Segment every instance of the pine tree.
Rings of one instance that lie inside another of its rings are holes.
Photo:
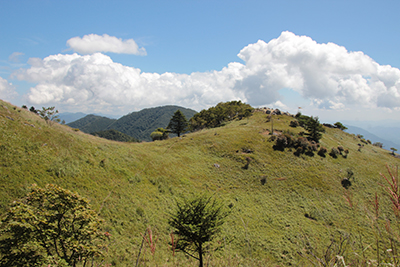
[[[180,134],[185,132],[188,126],[188,123],[186,118],[184,114],[179,110],[177,110],[174,114],[170,121],[168,127],[167,125],[167,129],[170,129],[171,132],[177,134],[179,138],[180,136]]]
[[[319,123],[319,121],[318,117],[309,117],[307,121],[305,121],[304,128],[309,132],[305,135],[308,135],[310,140],[312,140],[318,143],[321,138],[322,138],[322,134],[320,133],[325,132],[325,131],[324,127]]]

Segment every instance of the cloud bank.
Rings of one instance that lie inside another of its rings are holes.
[[[282,32],[281,36],[266,43],[261,40],[242,49],[237,56],[245,63],[231,62],[223,70],[208,72],[195,72],[189,75],[173,73],[145,73],[136,68],[125,66],[115,62],[109,57],[100,53],[82,56],[77,54],[67,55],[52,55],[43,59],[29,59],[30,68],[20,70],[13,75],[19,79],[37,83],[35,87],[31,88],[28,97],[31,103],[43,105],[50,103],[63,106],[73,106],[69,110],[85,111],[85,109],[96,111],[100,110],[120,114],[147,107],[171,104],[175,104],[200,110],[216,104],[221,101],[242,100],[254,106],[276,103],[283,105],[279,90],[286,88],[291,88],[323,109],[341,109],[354,106],[396,108],[400,107],[400,69],[380,65],[362,52],[349,52],[343,47],[333,43],[319,44],[306,36],[298,36],[290,32]]]
[[[17,94],[13,85],[6,80],[1,77],[0,78],[0,99],[2,99],[8,101],[9,101],[14,98]]]
[[[146,51],[144,48],[140,48],[137,44],[133,39],[123,40],[119,38],[105,34],[102,35],[90,34],[82,37],[74,37],[68,40],[67,44],[72,50],[81,54],[92,54],[98,52],[110,52],[114,53],[125,54],[146,55]]]

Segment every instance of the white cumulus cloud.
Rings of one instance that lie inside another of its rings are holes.
[[[137,44],[133,39],[123,40],[119,38],[105,34],[101,36],[96,34],[91,34],[81,37],[73,37],[67,41],[67,45],[73,50],[81,54],[92,54],[98,52],[110,52],[114,53],[125,54],[146,55],[146,51],[144,48],[140,48]]]
[[[0,99],[4,100],[9,101],[14,98],[17,94],[13,85],[6,80],[1,77],[0,78]]]
[[[57,54],[42,59],[29,59],[30,68],[14,73],[13,77],[39,84],[31,89],[27,97],[32,104],[43,105],[54,102],[59,107],[68,105],[70,110],[100,112],[113,112],[117,114],[123,114],[137,109],[168,104],[176,104],[196,108],[202,108],[215,104],[215,101],[223,101],[227,99],[237,99],[243,96],[231,89],[234,84],[235,66],[231,66],[218,72],[185,74],[167,73],[160,74],[154,73],[142,73],[139,69],[126,66],[113,62],[111,58],[101,53],[82,56],[77,54],[67,55]]]
[[[242,84],[250,83],[253,87],[247,94],[249,102],[257,103],[268,100],[260,98],[263,94],[269,97],[283,88],[291,88],[298,92],[304,97],[318,102],[331,103],[330,107],[335,108],[350,105],[355,105],[389,107],[399,106],[400,78],[400,69],[380,65],[362,52],[349,52],[343,47],[332,43],[324,44],[318,44],[310,38],[305,36],[297,36],[290,32],[283,32],[280,37],[267,43],[261,40],[242,49],[238,56],[246,62],[246,70],[251,74],[243,79]]]
[[[166,73],[160,74],[143,72],[139,69],[122,65],[113,61],[110,57],[100,53],[82,56],[77,54],[67,55],[60,54],[49,56],[43,59],[29,59],[30,68],[20,70],[12,75],[21,80],[25,80],[38,84],[27,93],[31,103],[44,105],[48,103],[68,107],[67,110],[99,112],[99,111],[120,114],[147,107],[171,104],[175,104],[200,110],[222,101],[241,100],[254,106],[278,103],[282,107],[286,107],[279,92],[282,88],[290,88],[322,109],[340,110],[355,106],[367,107],[400,108],[400,69],[380,65],[364,53],[347,51],[344,47],[332,43],[320,44],[305,36],[298,36],[290,32],[283,32],[279,37],[268,42],[261,41],[247,46],[241,50],[238,56],[245,63],[231,62],[224,69],[207,72],[195,72],[191,74]]]

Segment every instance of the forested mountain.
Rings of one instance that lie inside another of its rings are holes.
[[[124,142],[139,142],[139,140],[135,139],[135,138],[125,134],[113,129],[109,130],[107,130],[95,132],[91,133],[92,135],[110,140]]]
[[[113,129],[142,141],[152,141],[150,134],[156,129],[160,127],[165,128],[173,115],[179,108],[188,120],[197,112],[193,110],[177,106],[164,106],[162,107],[150,108],[128,114],[116,120],[94,115],[88,115],[85,117],[74,122],[67,124],[69,126],[73,128],[77,128],[86,133],[90,133]]]
[[[171,118],[175,112],[179,109],[185,116],[189,120],[193,115],[197,113],[196,111],[178,106],[172,106],[167,106],[152,108],[144,109],[140,111],[131,113],[122,117],[106,127],[106,129],[115,129],[121,132],[140,140],[151,141],[150,134],[156,129],[160,127],[166,128]]]
[[[111,124],[117,120],[90,114],[76,121],[66,124],[72,128],[76,128],[86,133],[89,133],[101,131],[107,129],[107,127]]]

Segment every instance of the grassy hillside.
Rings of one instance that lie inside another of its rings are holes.
[[[369,216],[373,214],[371,207],[376,191],[380,197],[380,216],[389,218],[394,222],[389,198],[385,194],[382,186],[385,182],[379,173],[386,173],[385,164],[396,166],[400,161],[385,150],[367,144],[359,150],[360,139],[337,129],[327,128],[320,144],[329,149],[340,145],[349,150],[348,157],[295,156],[291,150],[275,151],[268,135],[272,122],[275,130],[299,132],[305,129],[289,127],[291,116],[273,116],[273,120],[268,120],[266,114],[255,112],[250,118],[229,123],[223,127],[195,132],[179,138],[147,143],[119,143],[95,137],[59,124],[48,125],[36,115],[0,101],[0,182],[3,189],[0,194],[0,214],[4,212],[10,202],[24,195],[32,183],[42,186],[48,183],[54,183],[88,198],[105,222],[104,231],[110,232],[106,262],[118,266],[134,266],[142,243],[142,235],[149,225],[158,239],[155,255],[151,255],[149,248],[142,252],[141,266],[197,266],[195,261],[178,253],[173,257],[169,245],[168,213],[173,210],[176,199],[199,192],[208,192],[225,202],[231,213],[223,227],[222,233],[212,245],[212,249],[221,248],[206,256],[210,266],[266,266],[311,265],[301,253],[312,259],[314,255],[322,258],[333,240],[332,250],[340,244],[340,238],[348,238],[349,242],[345,251],[331,256],[340,255],[350,260],[376,259],[374,228]],[[354,181],[347,191],[341,184],[348,168],[354,172]],[[249,162],[248,168],[242,168]]]

